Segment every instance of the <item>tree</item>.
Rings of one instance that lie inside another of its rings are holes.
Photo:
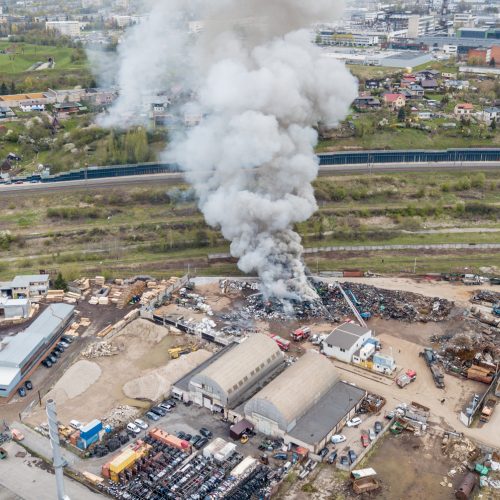
[[[496,130],[497,124],[496,125],[496,120],[493,118],[491,122],[490,127],[492,131]]]
[[[496,63],[495,58],[492,57],[489,62],[489,66],[491,67],[495,67],[496,65]]]
[[[401,107],[398,112],[397,118],[399,122],[404,122],[406,119],[406,112],[404,108],[405,107]]]
[[[16,94],[16,87],[14,82],[11,82],[10,91],[11,95]]]
[[[61,290],[68,291],[68,285],[61,272],[59,272],[55,280],[54,281],[54,288],[57,290]]]
[[[4,81],[1,85],[0,88],[0,95],[7,95],[8,93],[8,88]]]

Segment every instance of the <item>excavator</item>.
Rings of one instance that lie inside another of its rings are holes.
[[[176,359],[185,354],[196,351],[198,349],[198,345],[194,344],[188,344],[186,345],[178,346],[167,350],[169,355],[172,359]]]

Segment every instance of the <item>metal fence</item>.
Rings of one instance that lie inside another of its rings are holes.
[[[495,162],[500,161],[500,148],[478,148],[476,149],[449,149],[445,150],[371,151],[337,152],[318,155],[320,166],[335,166],[363,164],[367,165],[391,163],[440,163]],[[40,174],[35,174],[25,177],[18,177],[12,180],[37,181],[45,183],[80,180],[166,173],[176,173],[181,172],[181,168],[176,164],[155,162],[151,163],[121,165],[97,167],[89,167],[51,175],[43,178]]]

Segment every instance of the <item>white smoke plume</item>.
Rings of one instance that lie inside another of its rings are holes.
[[[209,225],[220,229],[224,237],[231,242],[231,254],[239,259],[237,266],[246,273],[257,272],[261,279],[264,296],[282,299],[312,300],[316,296],[308,284],[302,259],[301,239],[293,229],[294,224],[308,219],[317,208],[311,183],[318,174],[318,162],[313,150],[318,141],[315,127],[319,122],[332,127],[345,117],[357,91],[356,81],[341,62],[322,56],[319,48],[312,44],[308,27],[315,21],[329,21],[341,14],[338,0],[204,0],[186,7],[186,2],[174,0],[156,3],[148,22],[136,28],[120,49],[122,69],[120,73],[121,96],[109,120],[130,107],[138,86],[154,89],[170,75],[189,83],[196,95],[196,106],[204,117],[200,124],[173,141],[165,157],[180,164],[197,193],[200,207]],[[180,20],[187,21],[194,12],[205,20],[204,32],[194,39],[185,40],[186,27],[174,30]],[[148,77],[148,68],[154,63],[152,78]],[[134,80],[131,68],[140,68]],[[176,58],[183,64],[173,65]],[[171,28],[166,36],[165,25]]]

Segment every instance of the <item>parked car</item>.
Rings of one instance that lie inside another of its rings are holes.
[[[347,421],[346,425],[349,427],[354,427],[360,425],[362,422],[361,418],[357,417],[355,417],[348,421]]]
[[[66,342],[61,340],[57,345],[63,347],[65,349],[67,349],[70,345],[70,344]]]
[[[135,419],[133,423],[141,429],[145,429],[144,430],[148,428],[149,426],[146,422],[141,419]]]
[[[127,426],[127,431],[130,431],[136,434],[138,434],[142,431],[141,430],[135,423],[128,423]]]
[[[366,448],[367,447],[369,446],[369,442],[370,443],[368,434],[364,433],[362,433],[361,436],[361,440],[362,446]]]
[[[52,364],[58,363],[57,362],[57,357],[52,354],[51,353],[48,357],[48,358]]]
[[[335,449],[329,456],[327,460],[329,464],[333,464],[337,458],[337,452]]]
[[[288,457],[287,453],[277,453],[273,455],[273,458],[279,460],[287,460],[288,458]]]
[[[357,455],[354,450],[350,449],[348,452],[349,459],[351,464],[354,463],[357,458]]]
[[[180,439],[181,439],[185,440],[186,436],[186,435],[187,434],[182,431],[181,431],[177,433],[177,437]]]
[[[327,447],[323,447],[318,453],[322,460],[325,458],[329,451]]]
[[[192,435],[188,433],[186,433],[184,439],[189,442],[191,441],[192,437]]]
[[[169,399],[165,399],[163,402],[164,404],[168,404],[169,405],[173,408],[177,407],[176,406],[176,403],[174,399],[170,398]]]
[[[207,429],[203,427],[199,431],[202,436],[208,439],[211,439],[213,435],[212,432]]]
[[[54,349],[54,351],[60,354],[62,354],[65,350],[65,348],[59,345],[56,345]]]
[[[348,466],[349,464],[349,460],[348,456],[344,455],[343,454],[340,458],[340,464],[343,465]]]
[[[73,338],[70,336],[63,336],[62,335],[61,340],[69,344],[71,344],[73,342]]]
[[[382,431],[382,427],[383,427],[381,422],[380,421],[376,421],[374,425],[374,429],[376,434],[380,433]]]
[[[30,380],[26,380],[24,383],[24,385],[27,390],[31,390],[33,389],[33,385],[31,381]]]
[[[145,414],[145,415],[147,418],[153,421],[158,421],[160,417],[157,414],[150,411]]]
[[[83,425],[80,421],[76,420],[70,420],[69,425],[76,430],[80,430],[83,426]]]
[[[164,409],[157,406],[153,407],[152,407],[150,411],[156,414],[160,417],[161,417],[165,416],[167,412]]]
[[[374,429],[371,428],[369,431],[369,437],[371,441],[374,441],[376,437],[376,433]]]
[[[204,437],[203,437],[197,441],[194,445],[194,448],[198,449],[198,450],[205,446],[208,442],[208,439]]]
[[[26,389],[22,386],[18,388],[18,393],[20,397],[25,397],[27,393],[26,394]]]
[[[158,407],[163,409],[166,413],[170,413],[172,409],[172,406],[164,403],[160,403],[159,405],[158,403]]]
[[[346,437],[344,435],[340,434],[336,435],[333,435],[331,438],[331,442],[334,444],[342,443],[342,442],[346,441]]]
[[[50,368],[52,365],[52,361],[51,363],[50,359],[47,358],[42,361],[42,365],[46,367],[46,368]]]
[[[197,442],[201,439],[202,439],[202,436],[200,435],[196,435],[191,438],[190,443],[194,446],[195,446]]]

